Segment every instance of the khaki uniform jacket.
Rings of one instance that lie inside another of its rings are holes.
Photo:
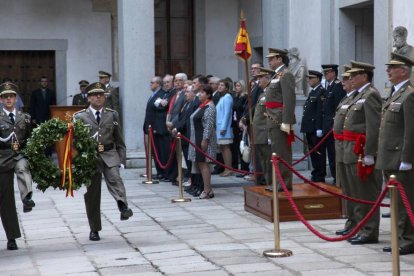
[[[352,95],[348,96],[345,96],[342,100],[338,105],[334,119],[333,129],[334,133],[341,134],[343,133],[343,130],[345,118],[351,103],[353,99],[358,93],[357,91],[354,91]],[[343,153],[344,155],[343,146],[343,141],[341,140],[336,140],[335,138],[335,144],[336,162],[343,162]]]
[[[283,108],[266,109],[266,111],[269,116],[267,119],[267,125],[268,129],[273,128],[280,128],[281,123],[290,124],[296,124],[295,115],[296,96],[295,93],[295,79],[292,73],[284,66],[276,73],[276,77],[272,79],[270,84],[267,88],[265,92],[266,98],[266,102],[277,102],[283,104]]]
[[[264,114],[266,111],[265,103],[266,99],[265,100],[265,95],[263,92],[259,95],[257,103],[255,103],[255,108],[254,112],[253,125],[254,143],[259,145],[260,144],[268,144],[267,120]]]
[[[79,105],[87,107],[89,104],[87,97],[86,95],[85,99],[82,94],[83,93],[79,93],[74,96],[72,101],[72,105]]]
[[[379,128],[381,119],[381,113],[382,99],[377,89],[370,84],[366,87],[354,97],[351,103],[345,118],[343,130],[347,130],[358,133],[362,133],[366,135],[366,141],[364,153],[367,155],[377,156]],[[355,141],[344,141],[343,154],[343,163],[348,164],[357,163],[358,157],[353,151],[355,143]]]
[[[6,138],[14,131],[17,137],[13,136],[10,140],[4,142],[0,142],[0,171],[2,172],[10,170],[14,168],[16,161],[17,161],[24,157],[21,150],[25,145],[27,140],[31,134],[31,118],[29,114],[18,111],[16,113],[15,120],[15,124],[12,123],[8,115],[2,109],[0,112],[0,134],[1,138]],[[17,151],[12,150],[12,141],[15,141],[16,137],[19,143],[20,147]]]
[[[105,90],[105,95],[106,99],[105,103],[105,107],[112,109],[118,112],[119,114],[120,110],[120,102],[119,87],[112,87],[110,84]]]
[[[378,157],[376,167],[377,169],[386,170],[398,170],[401,162],[414,163],[414,90],[410,82],[408,80],[398,91],[394,92],[394,95],[387,99],[383,106],[382,113],[382,117],[379,135],[379,140]]]
[[[108,167],[119,166],[122,162],[125,166],[126,162],[126,148],[122,134],[121,127],[119,123],[119,116],[117,112],[108,108],[103,108],[101,116],[100,123],[98,124],[92,111],[88,108],[80,111],[74,114],[74,120],[82,120],[90,129],[91,136],[94,136],[97,132],[97,141],[109,148],[114,147],[111,149],[106,150],[103,152],[98,152],[99,155]]]

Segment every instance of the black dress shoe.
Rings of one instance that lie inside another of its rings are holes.
[[[414,249],[408,249],[403,247],[399,247],[399,255],[405,255],[412,254],[414,253]],[[383,248],[383,252],[391,253],[392,251],[392,250],[391,246],[388,246]]]
[[[390,218],[391,216],[390,212],[386,213],[384,213],[380,216],[383,218]]]
[[[126,208],[120,211],[121,212],[120,216],[120,220],[127,220],[131,217],[133,216],[133,212],[130,208]]]
[[[378,238],[371,238],[365,237],[358,235],[359,236],[353,239],[349,239],[351,240],[349,242],[353,245],[373,244],[378,243]]]
[[[15,239],[10,239],[9,241],[8,239],[7,246],[7,250],[18,250],[18,247],[16,243]]]
[[[91,231],[89,236],[89,240],[94,241],[99,241],[100,239],[100,237],[98,231]]]
[[[22,202],[23,202],[23,212],[26,213],[32,211],[32,208],[35,207],[35,203],[31,198],[27,197],[25,197]]]
[[[351,229],[345,229],[347,228],[340,230],[338,230],[334,233],[337,235],[346,235],[351,232]]]
[[[175,180],[171,182],[171,185],[175,186],[179,186],[179,185],[178,181]]]
[[[199,189],[199,188],[195,190],[191,195],[193,195],[195,197],[199,197],[203,191],[203,188]]]

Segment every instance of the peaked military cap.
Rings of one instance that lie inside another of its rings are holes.
[[[338,68],[338,65],[336,64],[322,64],[321,66],[324,72],[331,70],[334,70]]]
[[[8,82],[7,82],[0,85],[0,96],[7,94],[17,94],[18,88],[15,84]]]
[[[344,73],[340,76],[345,77],[350,77],[350,73],[347,72],[351,69],[351,66],[349,64],[345,64],[344,66],[343,64],[343,69]]]
[[[275,71],[271,69],[263,67],[258,67],[259,70],[260,68],[260,72],[265,73],[274,73]]]
[[[351,69],[346,72],[350,73],[365,72],[373,72],[373,71],[375,68],[376,67],[371,64],[366,63],[357,61],[351,61]]]
[[[269,54],[265,56],[267,57],[265,58],[268,58],[276,56],[285,56],[289,53],[285,50],[274,48],[269,48]]]
[[[411,67],[414,65],[414,61],[407,57],[403,55],[396,53],[392,52],[391,55],[391,60],[385,65],[403,65]]]
[[[305,76],[310,78],[314,78],[316,77],[321,79],[323,75],[323,74],[318,71],[314,70],[308,70],[308,74]]]
[[[97,72],[99,73],[99,77],[109,77],[113,76],[109,73],[101,70],[102,71]]]
[[[79,81],[80,88],[81,87],[85,87],[89,85],[89,82],[86,80],[83,80]]]
[[[261,71],[259,73],[252,75],[256,78],[260,78],[266,76],[267,76],[271,73],[267,72]]]
[[[96,83],[92,83],[86,87],[86,90],[87,94],[100,93],[104,93],[106,88],[105,85],[99,82],[94,82]]]

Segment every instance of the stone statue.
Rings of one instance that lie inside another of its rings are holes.
[[[414,49],[412,45],[407,44],[407,40],[408,32],[406,28],[402,26],[398,26],[394,28],[393,33],[393,42],[394,52],[408,57],[414,60]]]
[[[307,70],[306,61],[300,58],[300,53],[298,49],[299,48],[293,47],[288,50],[289,63],[289,67],[288,67],[291,73],[295,76],[296,88],[295,90],[297,95],[302,95],[307,96],[308,92],[308,86],[306,78],[307,72]]]

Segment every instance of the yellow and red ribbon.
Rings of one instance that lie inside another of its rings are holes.
[[[63,169],[61,181],[61,187],[63,188],[65,187],[66,173],[68,174],[68,185],[66,194],[66,198],[69,194],[73,197],[74,196],[73,192],[72,175],[72,154],[73,130],[74,128],[73,123],[68,123],[68,133],[65,142],[65,149],[63,163]]]

